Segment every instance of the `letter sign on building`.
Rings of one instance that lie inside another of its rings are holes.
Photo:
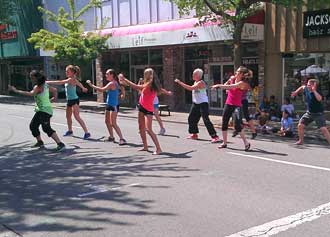
[[[304,12],[303,35],[304,38],[321,37],[330,36],[330,9],[324,9],[326,10],[312,11]]]

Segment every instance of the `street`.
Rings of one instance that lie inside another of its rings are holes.
[[[91,140],[82,140],[83,131],[74,120],[74,137],[61,136],[67,129],[66,125],[65,110],[55,109],[52,121],[52,126],[66,145],[66,150],[59,152],[52,151],[56,144],[41,131],[47,149],[30,148],[35,141],[29,130],[29,124],[34,112],[31,106],[8,104],[0,104],[0,164],[1,168],[0,219],[0,237],[6,232],[13,236],[36,237],[53,237],[164,236],[233,236],[296,236],[303,237],[319,236],[330,237],[330,149],[325,142],[306,142],[306,146],[298,147],[294,145],[292,140],[276,139],[261,136],[251,142],[251,151],[246,153],[240,137],[232,138],[230,131],[228,148],[219,150],[216,144],[211,144],[205,127],[200,127],[200,140],[187,140],[188,124],[165,123],[166,135],[158,137],[164,153],[158,156],[145,152],[138,151],[142,146],[136,119],[130,118],[118,117],[118,123],[128,143],[124,146],[120,146],[116,143],[105,142],[101,139],[108,136],[103,114],[81,113],[92,135]],[[155,149],[149,136],[148,139],[151,152]],[[154,121],[154,131],[159,132],[158,123]],[[222,131],[216,129],[220,136]]]

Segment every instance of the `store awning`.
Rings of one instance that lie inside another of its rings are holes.
[[[118,48],[128,48],[167,45],[185,44],[218,41],[232,40],[232,34],[226,27],[219,27],[220,22],[211,22],[201,26],[195,26],[198,22],[198,18],[179,19],[178,20],[156,23],[123,27],[107,29],[102,30],[100,34],[107,34],[111,33],[112,35],[108,41],[109,47],[113,49]],[[251,20],[251,24],[249,20],[248,20],[243,29],[242,34],[242,40],[263,40],[264,27],[261,20],[257,20],[260,18],[264,19],[264,14],[258,17],[254,16]]]

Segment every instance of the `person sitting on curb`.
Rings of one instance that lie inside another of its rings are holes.
[[[285,109],[282,113],[281,124],[281,128],[279,132],[279,135],[285,137],[293,137],[293,121],[292,117],[289,116],[289,112],[286,110]]]
[[[309,79],[306,85],[301,86],[290,95],[293,97],[297,96],[300,91],[303,91],[308,104],[308,108],[307,112],[303,115],[299,121],[298,126],[298,134],[299,140],[294,144],[298,145],[302,145],[304,142],[304,130],[305,126],[308,126],[311,122],[315,121],[318,128],[320,129],[328,143],[330,144],[330,133],[326,127],[326,123],[324,115],[324,109],[322,103],[323,96],[317,90],[318,81],[315,79]]]

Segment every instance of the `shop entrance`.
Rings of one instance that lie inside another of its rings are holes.
[[[137,84],[141,77],[143,80],[144,70],[146,68],[148,67],[144,65],[134,65],[136,66],[131,66],[131,68],[132,82],[133,82]],[[132,105],[136,105],[138,102],[138,92],[135,90],[131,88],[130,91],[131,91],[130,96],[131,94],[130,100],[130,104]]]
[[[210,87],[215,84],[222,84],[226,82],[233,74],[234,76],[234,65],[231,63],[211,63],[213,64],[209,64],[208,85],[209,104],[212,109],[216,109],[223,108],[226,98],[226,94],[225,90],[221,90],[219,89],[215,90],[211,90]]]

